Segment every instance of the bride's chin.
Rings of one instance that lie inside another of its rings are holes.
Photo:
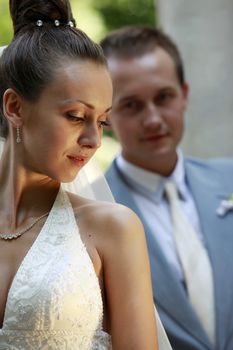
[[[59,181],[63,183],[69,183],[75,180],[79,173],[79,172],[81,169],[80,170],[76,172],[77,173],[71,175],[71,174],[65,176],[60,179]]]

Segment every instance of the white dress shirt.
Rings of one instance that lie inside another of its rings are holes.
[[[195,231],[203,245],[203,236],[200,229],[200,225],[197,210],[192,196],[185,180],[185,175],[184,162],[182,152],[178,149],[178,160],[175,168],[172,174],[168,177],[164,177],[160,175],[143,169],[132,164],[127,161],[120,154],[117,158],[117,164],[127,180],[130,184],[132,190],[132,194],[135,201],[145,220],[149,226],[165,256],[167,260],[173,269],[178,279],[183,283],[184,279],[182,268],[179,261],[173,237],[172,228],[168,202],[164,194],[164,185],[167,180],[173,180],[177,187],[180,197],[180,203],[185,215],[187,216]]]

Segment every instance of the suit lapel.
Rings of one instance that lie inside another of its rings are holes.
[[[115,160],[107,173],[106,177],[110,185],[113,194],[116,201],[129,207],[138,215],[142,222],[145,230],[150,260],[152,280],[153,289],[153,293],[155,297],[155,303],[159,305],[165,312],[190,334],[209,348],[211,348],[209,341],[196,315],[193,311],[188,301],[184,288],[174,276],[173,272],[158,245],[155,237],[152,233],[143,216],[130,193],[130,186],[125,180],[124,176],[117,166],[116,161]],[[178,304],[180,308],[176,308]]]
[[[198,167],[191,162],[186,161],[186,167],[187,181],[194,198],[200,219],[201,229],[204,236],[211,262],[213,271],[215,295],[216,315],[216,329],[218,342],[217,348],[223,348],[226,340],[226,335],[229,331],[227,330],[233,328],[232,312],[233,306],[233,277],[229,269],[232,264],[233,227],[233,213],[229,212],[226,216],[220,217],[216,214],[216,210],[219,206],[222,199],[226,199],[232,192],[233,188],[232,183],[228,184],[217,170],[210,169],[200,165]]]

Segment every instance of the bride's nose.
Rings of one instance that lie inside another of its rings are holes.
[[[81,147],[82,146],[90,148],[96,148],[100,147],[101,143],[102,136],[102,132],[98,125],[91,124],[91,125],[86,126],[82,133],[79,136],[77,140],[77,141]]]

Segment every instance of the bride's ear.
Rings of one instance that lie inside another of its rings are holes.
[[[3,111],[4,115],[8,121],[9,125],[10,125],[15,128],[17,127],[21,127],[23,123],[22,112],[21,114],[22,108],[22,101],[21,97],[12,89],[10,88],[5,91],[3,98]]]

